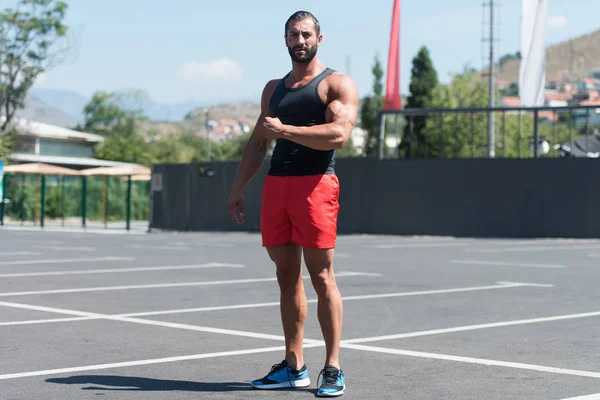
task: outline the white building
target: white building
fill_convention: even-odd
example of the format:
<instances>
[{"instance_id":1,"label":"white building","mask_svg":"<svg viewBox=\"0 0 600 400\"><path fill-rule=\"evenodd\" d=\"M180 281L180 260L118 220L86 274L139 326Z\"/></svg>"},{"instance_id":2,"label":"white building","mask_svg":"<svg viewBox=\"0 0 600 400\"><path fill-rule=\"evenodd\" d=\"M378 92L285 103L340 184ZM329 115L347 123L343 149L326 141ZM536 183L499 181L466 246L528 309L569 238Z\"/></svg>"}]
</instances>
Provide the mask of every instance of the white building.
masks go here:
<instances>
[{"instance_id":1,"label":"white building","mask_svg":"<svg viewBox=\"0 0 600 400\"><path fill-rule=\"evenodd\" d=\"M11 120L11 124L19 134L19 139L15 149L10 158L13 162L22 163L28 163L32 162L63 166L68 168L79 169L108 166L131 165L127 163L95 159L95 146L104 141L104 137L96 134L85 133L62 127L15 117ZM4 123L6 116L0 116L0 123Z\"/></svg>"}]
</instances>

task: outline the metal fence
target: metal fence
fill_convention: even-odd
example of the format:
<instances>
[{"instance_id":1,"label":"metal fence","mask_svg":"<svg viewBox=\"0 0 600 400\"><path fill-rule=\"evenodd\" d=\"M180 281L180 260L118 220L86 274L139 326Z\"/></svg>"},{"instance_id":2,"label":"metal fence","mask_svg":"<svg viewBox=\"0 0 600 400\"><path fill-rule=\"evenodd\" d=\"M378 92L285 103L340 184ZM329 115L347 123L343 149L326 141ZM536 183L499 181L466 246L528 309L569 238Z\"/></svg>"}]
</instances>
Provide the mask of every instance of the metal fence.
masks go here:
<instances>
[{"instance_id":1,"label":"metal fence","mask_svg":"<svg viewBox=\"0 0 600 400\"><path fill-rule=\"evenodd\" d=\"M399 158L418 159L441 158L509 158L570 157L598 158L600 154L600 106L568 106L566 107L528 107L425 109L411 109L384 111L379 114L380 128L378 146L379 158Z\"/></svg>"},{"instance_id":2,"label":"metal fence","mask_svg":"<svg viewBox=\"0 0 600 400\"><path fill-rule=\"evenodd\" d=\"M149 182L132 180L132 176L126 177L58 176L46 175L4 174L3 189L0 201L0 225L30 225L43 227L50 226L110 227L131 229L132 223L142 221L147 224L149 213Z\"/></svg>"}]
</instances>

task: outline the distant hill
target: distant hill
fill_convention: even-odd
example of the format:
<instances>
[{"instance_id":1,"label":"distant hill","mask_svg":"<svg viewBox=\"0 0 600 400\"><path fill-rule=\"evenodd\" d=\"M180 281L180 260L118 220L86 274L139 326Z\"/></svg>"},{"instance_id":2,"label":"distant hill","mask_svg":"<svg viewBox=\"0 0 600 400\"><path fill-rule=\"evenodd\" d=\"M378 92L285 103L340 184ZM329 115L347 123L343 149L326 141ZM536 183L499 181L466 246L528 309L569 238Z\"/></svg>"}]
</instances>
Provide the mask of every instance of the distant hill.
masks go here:
<instances>
[{"instance_id":1,"label":"distant hill","mask_svg":"<svg viewBox=\"0 0 600 400\"><path fill-rule=\"evenodd\" d=\"M575 80L585 78L590 73L596 70L600 69L600 29L591 33L566 41L552 45L547 48L546 59L547 67L546 69L547 81L565 78ZM505 62L502 66L497 69L497 79L510 82L517 83L519 78L520 59L514 58Z\"/></svg>"},{"instance_id":2,"label":"distant hill","mask_svg":"<svg viewBox=\"0 0 600 400\"><path fill-rule=\"evenodd\" d=\"M152 99L146 94L142 92L138 97L132 100L130 106L141 108L144 112L151 120L160 121L183 121L186 115L192 110L205 104L204 103L193 101L182 102L173 104L165 104L157 102ZM79 122L83 122L83 110L89 99L82 95L68 90L52 89L31 89L30 94L45 103L63 112Z\"/></svg>"},{"instance_id":3,"label":"distant hill","mask_svg":"<svg viewBox=\"0 0 600 400\"><path fill-rule=\"evenodd\" d=\"M24 118L50 124L68 128L72 128L76 126L79 121L72 116L66 113L61 110L46 103L34 96L28 95L25 101L25 108L17 110L16 115L22 118Z\"/></svg>"}]
</instances>

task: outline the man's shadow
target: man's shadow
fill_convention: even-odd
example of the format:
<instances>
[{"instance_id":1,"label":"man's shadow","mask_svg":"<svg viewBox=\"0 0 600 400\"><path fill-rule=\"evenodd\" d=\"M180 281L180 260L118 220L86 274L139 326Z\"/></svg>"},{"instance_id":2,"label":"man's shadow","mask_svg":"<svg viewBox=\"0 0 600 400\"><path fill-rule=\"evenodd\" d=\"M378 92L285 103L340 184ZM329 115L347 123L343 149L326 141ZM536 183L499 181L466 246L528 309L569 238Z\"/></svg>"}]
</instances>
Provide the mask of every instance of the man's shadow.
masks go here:
<instances>
[{"instance_id":1,"label":"man's shadow","mask_svg":"<svg viewBox=\"0 0 600 400\"><path fill-rule=\"evenodd\" d=\"M81 388L83 390L118 391L178 391L201 392L230 392L255 390L249 383L243 382L207 382L166 380L138 377L103 375L80 375L64 378L50 378L45 382L62 384L89 385ZM307 390L305 389L290 389L293 390Z\"/></svg>"}]
</instances>

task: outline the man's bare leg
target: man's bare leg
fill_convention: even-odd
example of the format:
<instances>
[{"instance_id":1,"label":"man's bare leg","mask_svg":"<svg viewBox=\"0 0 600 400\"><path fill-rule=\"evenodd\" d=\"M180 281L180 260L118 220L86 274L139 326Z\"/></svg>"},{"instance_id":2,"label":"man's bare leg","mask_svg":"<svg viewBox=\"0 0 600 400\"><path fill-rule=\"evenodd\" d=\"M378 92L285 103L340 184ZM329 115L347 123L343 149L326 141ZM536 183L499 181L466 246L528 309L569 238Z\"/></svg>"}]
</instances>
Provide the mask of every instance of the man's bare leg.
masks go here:
<instances>
[{"instance_id":1,"label":"man's bare leg","mask_svg":"<svg viewBox=\"0 0 600 400\"><path fill-rule=\"evenodd\" d=\"M292 242L284 245L267 248L268 254L275 264L278 283L280 288L280 310L286 346L286 355L285 359L290 367L297 370L304 365L303 354L303 333L307 312L307 302L302 279L302 267L301 260L302 254L301 247Z\"/></svg>"},{"instance_id":2,"label":"man's bare leg","mask_svg":"<svg viewBox=\"0 0 600 400\"><path fill-rule=\"evenodd\" d=\"M339 354L339 344L341 339L343 318L343 305L342 298L336 283L333 268L334 249L318 249L304 248L304 257L307 268L310 274L312 283L318 297L318 318L326 345L326 358L325 363L340 369Z\"/></svg>"}]
</instances>

